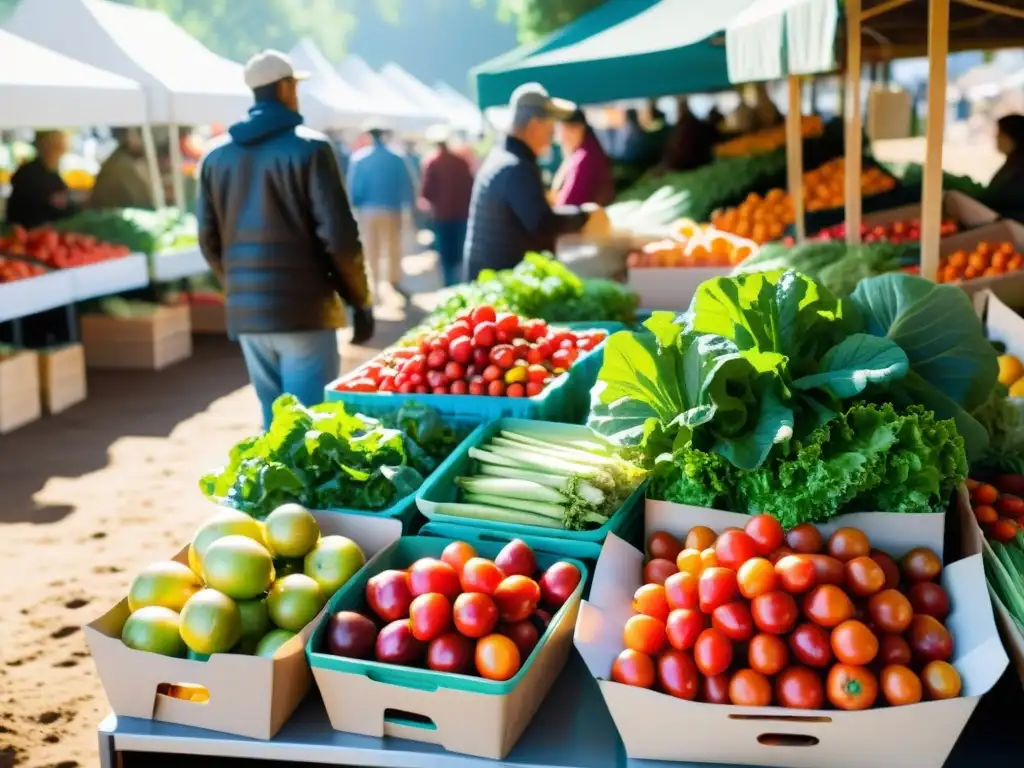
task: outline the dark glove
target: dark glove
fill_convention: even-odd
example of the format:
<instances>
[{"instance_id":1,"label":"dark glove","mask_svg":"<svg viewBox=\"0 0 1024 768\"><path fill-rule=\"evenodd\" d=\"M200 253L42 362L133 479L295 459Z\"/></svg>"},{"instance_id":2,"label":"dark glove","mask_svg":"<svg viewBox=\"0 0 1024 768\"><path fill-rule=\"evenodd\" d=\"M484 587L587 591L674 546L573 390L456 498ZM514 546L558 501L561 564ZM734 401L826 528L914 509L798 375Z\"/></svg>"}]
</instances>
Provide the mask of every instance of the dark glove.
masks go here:
<instances>
[{"instance_id":1,"label":"dark glove","mask_svg":"<svg viewBox=\"0 0 1024 768\"><path fill-rule=\"evenodd\" d=\"M362 307L353 310L353 322L354 330L352 339L352 343L356 345L361 345L368 341L373 337L375 330L375 322L372 307Z\"/></svg>"}]
</instances>

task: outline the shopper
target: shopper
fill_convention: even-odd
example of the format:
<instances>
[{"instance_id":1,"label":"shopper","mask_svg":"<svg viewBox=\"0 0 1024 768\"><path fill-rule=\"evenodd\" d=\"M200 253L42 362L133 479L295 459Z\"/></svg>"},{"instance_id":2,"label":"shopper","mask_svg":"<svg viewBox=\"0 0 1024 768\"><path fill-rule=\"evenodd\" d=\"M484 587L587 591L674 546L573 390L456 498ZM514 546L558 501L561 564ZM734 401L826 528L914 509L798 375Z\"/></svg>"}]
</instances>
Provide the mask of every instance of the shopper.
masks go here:
<instances>
[{"instance_id":1,"label":"shopper","mask_svg":"<svg viewBox=\"0 0 1024 768\"><path fill-rule=\"evenodd\" d=\"M340 373L336 330L345 324L345 311L339 297L354 311L354 343L362 343L373 337L374 323L359 234L343 185L334 151L326 137L305 127L298 111L297 82L308 75L295 71L287 55L268 49L251 58L245 68L245 80L256 100L247 117L230 128L226 137L206 155L200 166L200 192L197 204L201 250L226 291L228 334L239 339L249 373L261 403L265 427L270 425L273 401L283 393L293 394L308 406L323 401L323 387Z\"/></svg>"},{"instance_id":2,"label":"shopper","mask_svg":"<svg viewBox=\"0 0 1024 768\"><path fill-rule=\"evenodd\" d=\"M1015 197L1016 209L1024 208L1024 115L1012 114L1000 118L997 122L997 133L996 146L998 151L1005 155L1006 160L990 181L989 189L1004 196L1009 195Z\"/></svg>"},{"instance_id":3,"label":"shopper","mask_svg":"<svg viewBox=\"0 0 1024 768\"><path fill-rule=\"evenodd\" d=\"M369 124L367 128L371 143L352 155L348 178L348 191L359 218L361 233L375 284L385 279L397 291L405 295L401 286L402 230L403 218L410 220L414 196L413 180L406 159L385 145L385 132L379 125Z\"/></svg>"},{"instance_id":4,"label":"shopper","mask_svg":"<svg viewBox=\"0 0 1024 768\"><path fill-rule=\"evenodd\" d=\"M9 225L18 225L30 229L72 215L77 210L70 198L69 191L59 172L60 161L67 150L67 136L61 131L38 131L35 136L36 157L19 168L10 179L11 191L7 204L6 218Z\"/></svg>"},{"instance_id":5,"label":"shopper","mask_svg":"<svg viewBox=\"0 0 1024 768\"><path fill-rule=\"evenodd\" d=\"M614 197L614 185L610 161L582 111L577 109L569 119L558 126L558 140L566 159L556 175L553 188L556 205L581 205L585 203L596 203L603 206L611 204Z\"/></svg>"},{"instance_id":6,"label":"shopper","mask_svg":"<svg viewBox=\"0 0 1024 768\"><path fill-rule=\"evenodd\" d=\"M151 209L155 208L153 188L146 164L144 146L138 130L133 128L120 128L113 131L118 146L102 164L89 198L89 206L93 208L138 208Z\"/></svg>"},{"instance_id":7,"label":"shopper","mask_svg":"<svg viewBox=\"0 0 1024 768\"><path fill-rule=\"evenodd\" d=\"M596 231L607 226L607 215L597 206L590 210L572 209L553 211L546 197L537 160L551 144L555 120L567 120L577 108L571 102L551 98L541 84L529 83L517 88L511 97L512 132L495 145L482 165L474 183L464 258L468 279L473 280L485 268L502 269L515 267L528 251L553 251L558 235L579 231L592 220Z\"/></svg>"},{"instance_id":8,"label":"shopper","mask_svg":"<svg viewBox=\"0 0 1024 768\"><path fill-rule=\"evenodd\" d=\"M427 140L436 145L436 149L423 163L420 196L424 203L423 207L430 213L431 221L443 284L447 287L462 281L463 275L462 261L473 182L473 175L467 162L449 148L449 134L445 126L436 126L427 132Z\"/></svg>"}]
</instances>

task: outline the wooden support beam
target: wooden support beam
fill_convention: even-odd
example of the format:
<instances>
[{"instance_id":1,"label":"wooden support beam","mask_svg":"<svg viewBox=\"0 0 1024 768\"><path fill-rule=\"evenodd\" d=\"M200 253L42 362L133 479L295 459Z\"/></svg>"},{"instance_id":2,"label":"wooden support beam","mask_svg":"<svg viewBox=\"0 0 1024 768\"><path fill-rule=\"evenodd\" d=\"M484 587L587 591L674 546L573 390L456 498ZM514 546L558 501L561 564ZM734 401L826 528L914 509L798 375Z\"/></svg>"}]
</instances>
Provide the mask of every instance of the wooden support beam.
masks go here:
<instances>
[{"instance_id":1,"label":"wooden support beam","mask_svg":"<svg viewBox=\"0 0 1024 768\"><path fill-rule=\"evenodd\" d=\"M888 0L860 13L860 21L863 22L884 14L892 10L908 4L912 0Z\"/></svg>"},{"instance_id":2,"label":"wooden support beam","mask_svg":"<svg viewBox=\"0 0 1024 768\"><path fill-rule=\"evenodd\" d=\"M1017 8L1013 8L997 3L986 0L955 0L961 4L1000 15L1014 17L1020 19L1024 19L1024 9Z\"/></svg>"},{"instance_id":3,"label":"wooden support beam","mask_svg":"<svg viewBox=\"0 0 1024 768\"><path fill-rule=\"evenodd\" d=\"M929 70L926 135L926 148L922 182L921 263L921 275L933 281L937 281L939 269L939 250L941 234L942 206L942 156L945 118L946 113L947 61L949 40L950 0L930 0L928 24L928 50Z\"/></svg>"},{"instance_id":4,"label":"wooden support beam","mask_svg":"<svg viewBox=\"0 0 1024 768\"><path fill-rule=\"evenodd\" d=\"M847 28L846 42L847 50L846 75L846 93L845 176L844 205L845 211L846 243L851 246L859 245L861 241L862 202L861 193L862 158L862 127L861 74L862 67L861 50L861 0L846 0Z\"/></svg>"},{"instance_id":5,"label":"wooden support beam","mask_svg":"<svg viewBox=\"0 0 1024 768\"><path fill-rule=\"evenodd\" d=\"M802 243L806 240L805 214L804 207L802 125L802 94L800 77L791 75L788 79L788 107L786 115L786 146L788 191L794 203L794 224L797 244Z\"/></svg>"}]
</instances>

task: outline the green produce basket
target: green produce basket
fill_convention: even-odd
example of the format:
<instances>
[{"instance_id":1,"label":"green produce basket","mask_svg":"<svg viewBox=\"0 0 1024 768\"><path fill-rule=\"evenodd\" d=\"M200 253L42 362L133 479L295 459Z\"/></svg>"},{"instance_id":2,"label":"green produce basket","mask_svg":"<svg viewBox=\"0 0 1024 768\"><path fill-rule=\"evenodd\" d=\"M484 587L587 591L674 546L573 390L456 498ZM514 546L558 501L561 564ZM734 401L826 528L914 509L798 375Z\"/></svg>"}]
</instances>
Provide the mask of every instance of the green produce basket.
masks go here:
<instances>
[{"instance_id":1,"label":"green produce basket","mask_svg":"<svg viewBox=\"0 0 1024 768\"><path fill-rule=\"evenodd\" d=\"M396 400L414 400L433 407L443 415L475 420L479 422L510 417L577 423L585 417L589 399L589 390L593 382L586 387L587 394L582 403L573 402L580 397L582 385L573 385L572 378L577 369L583 371L584 382L592 375L595 381L603 358L604 341L592 350L581 355L572 369L553 380L538 396L518 398L462 395L408 394L361 392L343 392L335 389L341 378L325 386L324 399L328 402L342 402L356 411L369 416L378 416L394 409ZM599 329L622 328L621 323L590 323L556 324L555 327L572 327L577 330L589 328Z\"/></svg>"},{"instance_id":2,"label":"green produce basket","mask_svg":"<svg viewBox=\"0 0 1024 768\"><path fill-rule=\"evenodd\" d=\"M378 555L338 590L330 601L321 621L307 643L306 654L310 667L366 676L375 682L423 690L447 688L488 695L506 695L518 685L535 661L544 645L572 608L573 616L589 574L586 565L580 561L541 551L535 551L538 567L542 570L559 561L570 562L580 570L581 581L567 602L555 614L530 656L523 661L518 673L507 681L496 681L465 674L441 672L423 668L408 667L375 661L334 656L323 651L330 616L342 610L359 611L367 610L365 591L367 583L372 576L389 569L403 570L422 557L439 558L446 546L454 540L429 536L402 537ZM478 555L494 558L502 548L501 544L480 543L477 547Z\"/></svg>"},{"instance_id":3,"label":"green produce basket","mask_svg":"<svg viewBox=\"0 0 1024 768\"><path fill-rule=\"evenodd\" d=\"M471 529L485 532L497 542L505 543L513 538L521 538L529 542L542 542L545 550L585 559L596 559L609 532L623 537L635 520L642 515L643 503L646 481L640 484L603 526L592 530L574 531L484 520L474 520L424 511L422 504L419 511L432 523L443 523L449 526L456 526L461 530ZM440 503L457 501L459 490L454 481L456 477L468 475L476 461L469 457L469 449L483 444L502 429L514 431L521 421L510 417L483 424L467 437L430 478L421 486L416 495L417 503L421 501ZM585 427L580 426L581 435L593 434Z\"/></svg>"}]
</instances>

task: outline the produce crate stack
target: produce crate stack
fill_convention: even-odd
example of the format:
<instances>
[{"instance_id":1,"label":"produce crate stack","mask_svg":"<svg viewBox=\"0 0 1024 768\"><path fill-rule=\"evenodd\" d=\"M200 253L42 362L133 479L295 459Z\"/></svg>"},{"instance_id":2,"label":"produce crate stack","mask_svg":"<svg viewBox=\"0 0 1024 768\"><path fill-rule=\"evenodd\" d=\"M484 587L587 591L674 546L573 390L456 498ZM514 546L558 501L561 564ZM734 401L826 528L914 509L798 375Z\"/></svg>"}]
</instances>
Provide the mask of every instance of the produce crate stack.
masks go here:
<instances>
[{"instance_id":1,"label":"produce crate stack","mask_svg":"<svg viewBox=\"0 0 1024 768\"><path fill-rule=\"evenodd\" d=\"M38 356L36 352L25 350L0 349L0 434L5 434L34 421L40 418L42 412Z\"/></svg>"},{"instance_id":2,"label":"produce crate stack","mask_svg":"<svg viewBox=\"0 0 1024 768\"><path fill-rule=\"evenodd\" d=\"M97 368L159 370L192 356L192 343L188 307L153 306L138 308L135 315L119 316L104 314L86 314L81 319L82 340L85 350L87 366Z\"/></svg>"},{"instance_id":3,"label":"produce crate stack","mask_svg":"<svg viewBox=\"0 0 1024 768\"><path fill-rule=\"evenodd\" d=\"M37 350L39 358L39 373L43 405L46 412L50 414L57 414L85 400L87 395L85 351L82 344L75 343Z\"/></svg>"}]
</instances>

